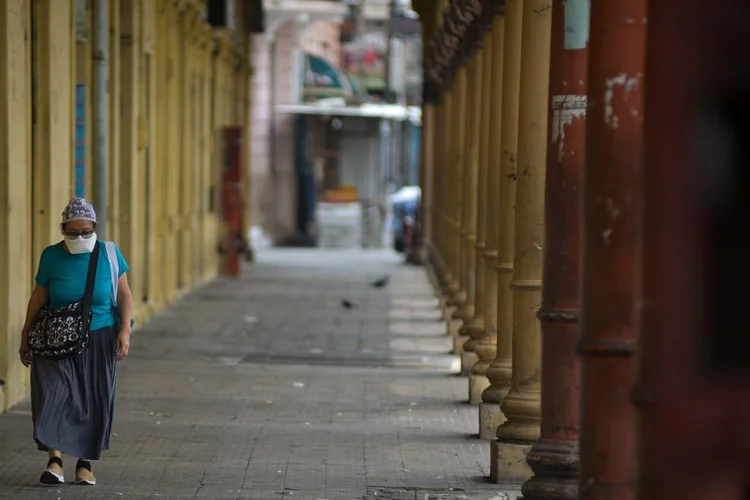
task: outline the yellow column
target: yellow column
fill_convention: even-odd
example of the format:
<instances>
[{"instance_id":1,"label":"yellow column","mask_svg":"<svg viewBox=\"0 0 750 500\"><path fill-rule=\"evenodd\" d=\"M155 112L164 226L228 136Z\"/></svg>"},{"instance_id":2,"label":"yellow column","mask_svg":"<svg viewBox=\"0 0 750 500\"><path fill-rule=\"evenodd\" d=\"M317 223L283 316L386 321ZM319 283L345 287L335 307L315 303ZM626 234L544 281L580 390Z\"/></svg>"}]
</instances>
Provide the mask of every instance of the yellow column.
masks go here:
<instances>
[{"instance_id":1,"label":"yellow column","mask_svg":"<svg viewBox=\"0 0 750 500\"><path fill-rule=\"evenodd\" d=\"M439 159L440 182L438 186L439 192L439 218L440 222L439 233L439 250L437 254L442 265L443 273L442 292L444 296L443 302L445 319L450 320L454 307L448 307L447 302L454 292L456 285L456 278L453 271L452 249L450 245L453 228L452 188L451 184L453 177L453 146L454 138L452 134L454 113L453 98L453 90L449 87L443 93L441 101L440 132L441 141L437 145L437 155Z\"/></svg>"},{"instance_id":2,"label":"yellow column","mask_svg":"<svg viewBox=\"0 0 750 500\"><path fill-rule=\"evenodd\" d=\"M462 300L465 299L465 291L462 287L461 254L462 242L461 227L463 207L462 203L463 195L462 191L463 181L464 150L466 131L466 120L467 88L468 68L464 65L457 70L453 87L453 96L451 119L452 123L451 127L450 154L449 158L450 180L447 187L448 193L450 217L450 232L447 252L450 257L452 280L449 288L452 294L447 304L457 307L462 304ZM453 330L453 325L449 323L449 334L458 334L457 327Z\"/></svg>"},{"instance_id":3,"label":"yellow column","mask_svg":"<svg viewBox=\"0 0 750 500\"><path fill-rule=\"evenodd\" d=\"M210 229L206 242L208 255L210 255L210 273L213 277L219 270L219 256L215 250L223 232L223 225L221 217L221 189L220 178L222 155L222 145L221 128L224 123L225 110L224 105L224 96L226 45L224 40L220 33L215 33L214 37L216 45L216 50L213 59L213 67L212 84L210 96L211 104L211 127L210 131L212 144L210 179L213 193L213 210Z\"/></svg>"},{"instance_id":4,"label":"yellow column","mask_svg":"<svg viewBox=\"0 0 750 500\"><path fill-rule=\"evenodd\" d=\"M189 56L190 72L189 80L190 92L191 119L189 125L187 148L191 163L191 181L188 194L189 206L187 217L189 228L187 245L191 247L190 259L187 272L190 286L194 286L201 281L200 270L201 241L200 236L200 212L202 189L201 177L202 173L201 164L202 137L201 132L200 74L202 62L201 29L202 21L197 7L194 3L190 10L191 21L189 26L191 43Z\"/></svg>"},{"instance_id":5,"label":"yellow column","mask_svg":"<svg viewBox=\"0 0 750 500\"><path fill-rule=\"evenodd\" d=\"M434 269L436 274L436 284L441 306L443 305L444 297L441 290L446 283L446 271L443 257L441 240L443 220L442 204L444 200L441 193L444 180L444 174L442 158L443 131L444 127L443 118L445 114L445 92L441 91L437 104L433 107L432 116L433 130L431 147L428 153L432 159L432 178L429 202L430 212L430 233L428 247L428 253L431 265Z\"/></svg>"},{"instance_id":6,"label":"yellow column","mask_svg":"<svg viewBox=\"0 0 750 500\"><path fill-rule=\"evenodd\" d=\"M454 306L459 306L466 293L462 288L461 256L462 238L461 232L462 212L462 198L464 151L466 128L467 81L468 73L468 68L464 65L457 70L453 84L453 97L451 119L451 147L449 159L450 181L447 187L449 200L449 208L451 216L450 233L448 245L453 279L450 288L452 294L448 303Z\"/></svg>"},{"instance_id":7,"label":"yellow column","mask_svg":"<svg viewBox=\"0 0 750 500\"><path fill-rule=\"evenodd\" d=\"M488 177L487 190L488 203L486 264L489 271L486 276L485 319L485 336L479 340L476 350L480 360L472 369L473 375L486 377L489 386L489 372L496 357L499 325L498 278L500 227L504 220L513 216L514 184L511 177L515 167L517 118L517 93L512 102L506 104L506 93L518 88L518 65L512 66L520 61L520 37L516 46L518 56L514 60L508 53L511 44L506 44L506 36L515 36L516 31L520 36L520 24L509 27L506 35L506 24L517 21L512 17L496 16L493 30L492 90L490 107L491 111L490 128L492 135L489 155L490 173ZM500 379L501 391L488 387L482 394L479 415L480 439L494 439L498 426L505 420L498 407L507 390L510 380L510 363L505 371L500 372L507 377ZM505 5L505 12L512 16L521 10L518 1L513 0ZM505 82L507 77L514 78L516 83L506 89ZM510 328L506 328L505 339L510 339ZM513 320L508 314L505 325ZM511 304L503 302L503 306L509 309ZM511 355L508 342L506 353ZM506 283L502 289L510 291ZM511 147L506 150L506 139Z\"/></svg>"},{"instance_id":8,"label":"yellow column","mask_svg":"<svg viewBox=\"0 0 750 500\"><path fill-rule=\"evenodd\" d=\"M121 134L120 149L120 170L118 223L119 229L117 242L126 259L131 265L128 278L133 291L135 317L140 320L143 316L142 305L142 294L144 271L143 263L144 259L142 239L146 237L144 226L139 223L141 211L148 208L139 201L143 172L143 166L139 153L139 57L141 49L139 42L139 1L126 0L120 3L120 93L121 110L118 119Z\"/></svg>"},{"instance_id":9,"label":"yellow column","mask_svg":"<svg viewBox=\"0 0 750 500\"><path fill-rule=\"evenodd\" d=\"M521 77L522 83L519 102L519 129L517 187L515 211L515 231L514 271L510 286L513 291L512 381L510 391L500 406L508 420L498 428L495 452L492 457L500 481L523 482L532 475L524 459L530 447L539 437L541 394L541 328L536 315L541 303L542 250L544 243L544 193L546 166L549 69L552 9L550 0L525 0L523 6Z\"/></svg>"},{"instance_id":10,"label":"yellow column","mask_svg":"<svg viewBox=\"0 0 750 500\"><path fill-rule=\"evenodd\" d=\"M480 110L479 171L477 191L477 240L475 245L477 274L474 316L466 331L471 338L464 346L464 351L473 353L474 357L470 370L469 385L469 403L478 405L481 401L481 394L490 385L483 372L477 373L474 369L479 361L478 344L485 336L488 289L487 288L488 277L495 274L494 266L489 267L485 255L488 249L488 235L487 222L489 218L489 200L495 198L495 193L488 191L490 175L489 155L490 145L490 115L498 112L491 107L493 87L493 58L498 47L494 46L493 26L484 35L482 44L483 50L483 67L480 97Z\"/></svg>"},{"instance_id":11,"label":"yellow column","mask_svg":"<svg viewBox=\"0 0 750 500\"><path fill-rule=\"evenodd\" d=\"M141 188L137 194L142 208L139 220L142 230L141 266L143 275L142 285L140 289L141 299L145 306L141 322L158 308L159 280L158 225L160 195L157 189L159 150L157 134L158 107L157 92L157 35L155 27L157 20L157 9L155 3L149 0L140 0L138 9L141 29L140 33L142 50L139 77L140 92L139 107L140 112L139 123L139 156L142 167Z\"/></svg>"},{"instance_id":12,"label":"yellow column","mask_svg":"<svg viewBox=\"0 0 750 500\"><path fill-rule=\"evenodd\" d=\"M436 126L437 124L435 119L436 107L435 103L429 102L423 106L422 145L423 182L422 191L422 211L420 215L422 226L422 239L425 249L429 254L429 249L433 244L433 196L435 181L435 156L434 154Z\"/></svg>"},{"instance_id":13,"label":"yellow column","mask_svg":"<svg viewBox=\"0 0 750 500\"><path fill-rule=\"evenodd\" d=\"M120 239L120 227L122 215L121 194L120 144L121 134L121 101L120 90L121 86L120 61L120 0L109 0L110 45L109 66L109 131L108 144L109 166L108 178L109 184L108 188L109 222L107 230L107 238L118 243Z\"/></svg>"},{"instance_id":14,"label":"yellow column","mask_svg":"<svg viewBox=\"0 0 750 500\"><path fill-rule=\"evenodd\" d=\"M463 160L466 129L467 75L468 71L466 66L461 66L457 71L452 84L450 110L450 121L446 160L448 176L448 181L445 186L446 192L446 205L448 217L448 230L446 236L446 257L449 263L451 280L447 288L449 295L446 305L448 306L448 334L454 336L454 352L461 352L462 343L457 336L461 321L452 319L466 293L461 288L461 248L462 238L461 234L462 204Z\"/></svg>"},{"instance_id":15,"label":"yellow column","mask_svg":"<svg viewBox=\"0 0 750 500\"><path fill-rule=\"evenodd\" d=\"M6 0L0 3L0 61L0 166L0 234L13 236L12 240L6 237L0 240L0 378L5 382L0 387L0 413L25 398L28 392L28 370L20 363L18 356L28 294L32 280L31 236L28 223L31 216L31 185L29 181L30 161L28 148L30 127L30 83L27 63L30 51L29 0Z\"/></svg>"},{"instance_id":16,"label":"yellow column","mask_svg":"<svg viewBox=\"0 0 750 500\"><path fill-rule=\"evenodd\" d=\"M467 376L477 359L475 352L464 348L466 342L471 340L468 336L468 326L474 314L477 283L476 248L475 249L476 238L478 171L481 116L481 98L484 55L482 48L478 47L472 56L469 65L466 108L466 135L463 156L462 205L460 263L462 287L465 291L464 299L453 318L462 320L463 325L459 331L461 338L461 373ZM470 343L469 348L474 349Z\"/></svg>"},{"instance_id":17,"label":"yellow column","mask_svg":"<svg viewBox=\"0 0 750 500\"><path fill-rule=\"evenodd\" d=\"M423 153L423 161L429 161L429 184L425 183L429 193L423 193L424 205L430 211L426 215L425 226L429 225L428 229L423 229L427 260L427 264L433 272L431 276L434 280L433 285L438 296L441 300L439 304L442 308L442 297L441 288L444 282L444 270L442 266L442 259L437 255L439 251L439 235L440 231L439 204L440 175L441 175L438 157L438 146L440 139L440 118L442 114L442 103L439 95L434 95L435 102L430 105L429 111L424 111L423 122L429 121L431 127L428 150L426 144ZM423 128L424 141L427 141L427 131Z\"/></svg>"},{"instance_id":18,"label":"yellow column","mask_svg":"<svg viewBox=\"0 0 750 500\"><path fill-rule=\"evenodd\" d=\"M171 125L168 114L168 80L170 76L169 40L170 20L168 14L169 4L165 2L154 3L157 12L154 27L156 42L156 58L154 62L156 77L156 132L154 146L156 150L155 162L152 167L155 172L154 188L151 192L152 198L151 209L154 210L156 243L153 267L150 272L155 275L153 295L153 311L161 310L167 303L167 282L169 274L167 270L170 262L167 250L167 233L169 228L167 217L167 180L169 176L169 158L168 131Z\"/></svg>"},{"instance_id":19,"label":"yellow column","mask_svg":"<svg viewBox=\"0 0 750 500\"><path fill-rule=\"evenodd\" d=\"M71 94L72 46L70 33L71 25L71 0L39 0L32 3L35 14L36 32L34 73L36 84L36 124L34 128L33 175L33 233L34 237L33 248L35 266L44 247L60 240L60 214L69 199L71 180L71 139L73 123L72 108L69 98Z\"/></svg>"},{"instance_id":20,"label":"yellow column","mask_svg":"<svg viewBox=\"0 0 750 500\"><path fill-rule=\"evenodd\" d=\"M201 230L202 263L201 267L203 280L207 280L213 275L215 270L215 263L216 247L212 245L214 238L216 223L217 194L213 175L216 152L215 139L214 135L213 98L216 76L216 65L214 53L216 44L212 31L206 30L203 37L204 43L201 102L202 110L202 136L204 144L201 161L202 165L203 207Z\"/></svg>"},{"instance_id":21,"label":"yellow column","mask_svg":"<svg viewBox=\"0 0 750 500\"><path fill-rule=\"evenodd\" d=\"M210 52L213 45L213 40L203 25L199 25L199 58L200 62L198 68L198 96L197 100L199 117L198 124L199 143L198 192L199 190L197 247L199 252L198 259L198 279L203 282L208 276L207 234L209 222L210 187L211 149L212 144L210 134L210 110L208 98L211 84L211 63Z\"/></svg>"},{"instance_id":22,"label":"yellow column","mask_svg":"<svg viewBox=\"0 0 750 500\"><path fill-rule=\"evenodd\" d=\"M459 81L462 71L464 80L463 91L463 102L456 104L455 115L462 120L463 125L460 130L456 127L458 133L455 145L455 182L453 186L455 235L454 246L454 270L458 286L457 290L449 302L457 307L452 318L459 320L459 329L465 319L467 300L468 276L467 251L467 219L468 215L467 196L467 184L470 180L469 169L471 136L466 128L472 126L473 106L473 95L471 91L474 87L476 58L472 56L459 71L456 77Z\"/></svg>"},{"instance_id":23,"label":"yellow column","mask_svg":"<svg viewBox=\"0 0 750 500\"><path fill-rule=\"evenodd\" d=\"M167 303L171 303L177 298L179 259L180 254L178 246L179 224L180 168L180 138L182 123L180 92L181 82L181 64L180 53L184 43L180 36L180 13L176 4L168 1L167 13L167 54L167 110L166 115L168 124L166 133L167 141L167 156L166 169L168 173L167 182L164 186L166 198L165 224L166 236L165 254L164 258L165 268L164 278L166 286L165 295Z\"/></svg>"},{"instance_id":24,"label":"yellow column","mask_svg":"<svg viewBox=\"0 0 750 500\"><path fill-rule=\"evenodd\" d=\"M179 38L182 42L178 48L178 80L179 90L178 94L179 104L178 110L179 114L178 162L177 167L179 171L178 194L177 239L178 243L177 252L178 268L177 287L181 292L189 289L192 283L190 270L193 254L193 246L191 240L191 214L193 171L193 156L190 150L190 134L192 122L192 116L193 100L190 92L192 75L191 53L192 43L190 11L185 9L179 14L178 32Z\"/></svg>"},{"instance_id":25,"label":"yellow column","mask_svg":"<svg viewBox=\"0 0 750 500\"><path fill-rule=\"evenodd\" d=\"M487 372L491 385L483 394L484 405L480 408L480 418L485 417L479 427L499 427L506 419L500 407L511 386L512 371L513 295L510 284L512 278L515 246L514 241L515 201L517 170L516 160L518 155L518 120L519 106L523 9L523 0L507 0L505 11L504 64L501 139L502 155L498 193L498 246L497 271L498 275L497 298L497 334L496 357ZM493 443L492 457L497 457ZM496 468L492 468L491 473L495 472ZM493 475L494 481L499 479Z\"/></svg>"}]
</instances>

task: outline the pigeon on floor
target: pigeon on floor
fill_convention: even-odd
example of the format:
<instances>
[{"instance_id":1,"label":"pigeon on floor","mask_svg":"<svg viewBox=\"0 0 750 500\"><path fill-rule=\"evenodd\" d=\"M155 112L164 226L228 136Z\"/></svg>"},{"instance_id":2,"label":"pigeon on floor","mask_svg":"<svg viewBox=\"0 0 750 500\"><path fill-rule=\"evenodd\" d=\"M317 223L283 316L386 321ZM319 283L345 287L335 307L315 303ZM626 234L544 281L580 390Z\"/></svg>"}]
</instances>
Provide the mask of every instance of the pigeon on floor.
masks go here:
<instances>
[{"instance_id":1,"label":"pigeon on floor","mask_svg":"<svg viewBox=\"0 0 750 500\"><path fill-rule=\"evenodd\" d=\"M391 276L385 276L371 283L371 286L377 288L382 288L388 284L390 277Z\"/></svg>"},{"instance_id":2,"label":"pigeon on floor","mask_svg":"<svg viewBox=\"0 0 750 500\"><path fill-rule=\"evenodd\" d=\"M358 305L346 299L342 299L341 304L344 308L349 309L356 308L357 306Z\"/></svg>"}]
</instances>

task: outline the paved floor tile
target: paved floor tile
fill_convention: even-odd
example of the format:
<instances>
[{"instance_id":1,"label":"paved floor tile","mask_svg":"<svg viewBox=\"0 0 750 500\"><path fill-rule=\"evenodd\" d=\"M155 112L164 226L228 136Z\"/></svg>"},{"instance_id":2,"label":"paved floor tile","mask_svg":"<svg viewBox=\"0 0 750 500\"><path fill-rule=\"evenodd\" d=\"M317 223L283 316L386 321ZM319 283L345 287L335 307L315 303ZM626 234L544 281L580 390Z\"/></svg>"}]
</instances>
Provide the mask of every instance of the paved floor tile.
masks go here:
<instances>
[{"instance_id":1,"label":"paved floor tile","mask_svg":"<svg viewBox=\"0 0 750 500\"><path fill-rule=\"evenodd\" d=\"M67 485L55 489L36 485L46 458L32 445L29 404L22 404L0 417L0 499L202 499L449 500L462 498L503 500L498 485L489 484L489 443L477 440L477 409L466 404L467 380L456 376L457 365L423 269L404 265L390 252L366 251L267 250L258 252L258 261L237 280L220 279L190 294L153 319L134 336L130 357L119 366L117 409L111 450L94 466L100 483L91 489ZM387 274L391 279L385 287L373 288L369 283ZM344 299L354 305L349 310L341 305Z\"/></svg>"}]
</instances>

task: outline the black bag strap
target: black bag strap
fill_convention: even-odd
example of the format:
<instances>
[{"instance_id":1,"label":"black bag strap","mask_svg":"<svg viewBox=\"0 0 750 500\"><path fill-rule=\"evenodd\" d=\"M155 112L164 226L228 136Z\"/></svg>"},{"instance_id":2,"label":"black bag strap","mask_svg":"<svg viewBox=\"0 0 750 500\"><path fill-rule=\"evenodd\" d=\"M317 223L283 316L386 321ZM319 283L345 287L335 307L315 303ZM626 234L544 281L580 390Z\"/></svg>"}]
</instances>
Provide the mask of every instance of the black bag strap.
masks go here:
<instances>
[{"instance_id":1,"label":"black bag strap","mask_svg":"<svg viewBox=\"0 0 750 500\"><path fill-rule=\"evenodd\" d=\"M87 319L93 296L93 291L97 267L99 258L101 242L97 242L91 256L88 268L86 286L82 304L83 319Z\"/></svg>"}]
</instances>

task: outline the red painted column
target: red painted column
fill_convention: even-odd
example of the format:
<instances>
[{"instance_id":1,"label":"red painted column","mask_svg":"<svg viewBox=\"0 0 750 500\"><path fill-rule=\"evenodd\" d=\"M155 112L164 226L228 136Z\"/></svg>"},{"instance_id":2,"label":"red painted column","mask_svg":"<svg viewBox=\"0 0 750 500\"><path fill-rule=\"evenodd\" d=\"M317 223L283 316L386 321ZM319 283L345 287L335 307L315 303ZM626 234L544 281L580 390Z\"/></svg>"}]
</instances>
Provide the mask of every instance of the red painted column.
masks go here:
<instances>
[{"instance_id":1,"label":"red painted column","mask_svg":"<svg viewBox=\"0 0 750 500\"><path fill-rule=\"evenodd\" d=\"M750 357L750 340L747 323L747 287L750 280L750 164L750 127L750 71L745 56L750 49L750 31L747 26L750 7L745 0L717 0L711 3L694 0L660 0L649 3L644 173L642 197L644 208L641 223L641 294L638 385L633 397L639 407L639 439L638 498L644 500L675 498L687 500L745 500L750 498Z\"/></svg>"},{"instance_id":2,"label":"red painted column","mask_svg":"<svg viewBox=\"0 0 750 500\"><path fill-rule=\"evenodd\" d=\"M579 498L583 500L629 500L635 498L635 410L630 400L635 371L634 355L635 351L636 230L639 211L636 195L642 160L642 97L645 63L646 0L598 0L591 3L586 161L583 194L583 248L581 341L578 347L582 360Z\"/></svg>"},{"instance_id":3,"label":"red painted column","mask_svg":"<svg viewBox=\"0 0 750 500\"><path fill-rule=\"evenodd\" d=\"M550 82L549 138L546 165L545 208L545 243L543 251L543 277L542 304L538 314L542 328L542 367L541 438L532 446L527 461L535 475L523 485L524 500L574 500L578 498L578 442L580 379L579 361L574 350L579 337L581 208L580 195L586 144L586 93L589 21L588 0L571 1L553 0Z\"/></svg>"},{"instance_id":4,"label":"red painted column","mask_svg":"<svg viewBox=\"0 0 750 500\"><path fill-rule=\"evenodd\" d=\"M237 126L226 126L223 130L223 160L222 183L222 214L224 230L224 235L222 248L224 253L222 269L222 274L230 276L237 276L241 273L240 252L242 240L241 216L242 166L242 128Z\"/></svg>"}]
</instances>

